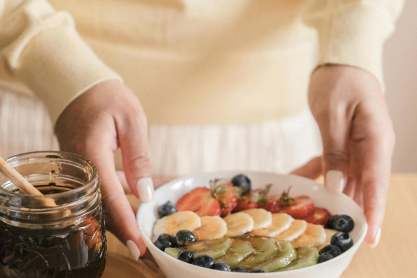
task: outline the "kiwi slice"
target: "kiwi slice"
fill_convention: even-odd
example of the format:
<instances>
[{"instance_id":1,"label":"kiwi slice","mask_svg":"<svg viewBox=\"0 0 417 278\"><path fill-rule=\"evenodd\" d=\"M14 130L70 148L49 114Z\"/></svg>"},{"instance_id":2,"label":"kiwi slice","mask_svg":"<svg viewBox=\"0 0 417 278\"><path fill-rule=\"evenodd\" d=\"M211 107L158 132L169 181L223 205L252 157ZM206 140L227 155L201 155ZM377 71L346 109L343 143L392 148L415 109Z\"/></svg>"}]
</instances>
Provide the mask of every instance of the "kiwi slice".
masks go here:
<instances>
[{"instance_id":1,"label":"kiwi slice","mask_svg":"<svg viewBox=\"0 0 417 278\"><path fill-rule=\"evenodd\" d=\"M257 265L261 264L272 256L278 251L278 247L275 240L263 237L253 237L246 240L252 245L255 251L238 265L250 269Z\"/></svg>"},{"instance_id":2,"label":"kiwi slice","mask_svg":"<svg viewBox=\"0 0 417 278\"><path fill-rule=\"evenodd\" d=\"M298 259L296 260L287 267L281 269L278 271L285 271L298 269L303 268L317 264L318 262L319 252L318 254L317 248L311 247L303 247L298 249L297 254L298 252Z\"/></svg>"},{"instance_id":3,"label":"kiwi slice","mask_svg":"<svg viewBox=\"0 0 417 278\"><path fill-rule=\"evenodd\" d=\"M178 255L179 252L183 250L185 250L185 248L167 248L163 251L172 257L175 257L173 258L177 259Z\"/></svg>"},{"instance_id":4,"label":"kiwi slice","mask_svg":"<svg viewBox=\"0 0 417 278\"><path fill-rule=\"evenodd\" d=\"M215 259L225 255L228 250L232 244L233 240L229 238L221 238L223 239L210 240L200 241L183 247L175 248L166 248L164 252L175 258L177 258L180 251L184 250L188 250L193 252L195 257L201 255L209 255Z\"/></svg>"},{"instance_id":5,"label":"kiwi slice","mask_svg":"<svg viewBox=\"0 0 417 278\"><path fill-rule=\"evenodd\" d=\"M255 267L253 268L262 269L266 272L273 272L285 267L286 267L292 263L295 259L296 261L296 253L294 248L290 242L286 241L282 241L276 243L278 247L278 251L271 257L264 262L257 266L253 266Z\"/></svg>"},{"instance_id":6,"label":"kiwi slice","mask_svg":"<svg viewBox=\"0 0 417 278\"><path fill-rule=\"evenodd\" d=\"M249 242L245 240L241 239L234 239L234 240L230 248L225 255L217 259L216 260L217 264L219 262L223 262L230 266L231 267L233 267L237 265L243 260L254 252L254 250Z\"/></svg>"}]
</instances>

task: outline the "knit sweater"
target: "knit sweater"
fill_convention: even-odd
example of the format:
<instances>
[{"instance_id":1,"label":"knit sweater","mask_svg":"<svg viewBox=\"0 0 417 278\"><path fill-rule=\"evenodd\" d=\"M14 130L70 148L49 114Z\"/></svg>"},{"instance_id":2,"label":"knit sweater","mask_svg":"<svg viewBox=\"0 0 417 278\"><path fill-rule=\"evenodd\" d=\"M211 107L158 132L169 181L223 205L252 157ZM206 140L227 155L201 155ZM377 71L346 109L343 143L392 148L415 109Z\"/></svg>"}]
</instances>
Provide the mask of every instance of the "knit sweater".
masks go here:
<instances>
[{"instance_id":1,"label":"knit sweater","mask_svg":"<svg viewBox=\"0 0 417 278\"><path fill-rule=\"evenodd\" d=\"M0 85L27 94L35 94L43 99L54 123L65 108L78 96L94 85L105 80L116 79L126 83L138 96L151 123L157 124L192 125L259 122L277 119L302 111L307 107L307 91L310 74L315 67L328 63L354 66L370 71L383 85L382 66L383 43L394 29L394 25L403 5L403 0L293 0L289 1L267 0L162 0L155 1L121 0L0 0Z\"/></svg>"}]
</instances>

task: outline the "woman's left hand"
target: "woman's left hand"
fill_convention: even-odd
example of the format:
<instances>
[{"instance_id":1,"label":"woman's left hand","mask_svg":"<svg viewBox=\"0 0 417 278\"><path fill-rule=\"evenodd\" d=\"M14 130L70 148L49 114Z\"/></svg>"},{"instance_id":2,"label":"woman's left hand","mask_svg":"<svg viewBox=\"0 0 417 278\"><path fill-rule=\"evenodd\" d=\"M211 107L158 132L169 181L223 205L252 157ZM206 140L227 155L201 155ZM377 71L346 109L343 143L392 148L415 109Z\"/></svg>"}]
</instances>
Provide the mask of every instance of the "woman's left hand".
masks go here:
<instances>
[{"instance_id":1,"label":"woman's left hand","mask_svg":"<svg viewBox=\"0 0 417 278\"><path fill-rule=\"evenodd\" d=\"M395 139L393 128L381 86L376 78L371 74L364 70L354 67L338 65L325 65L316 69L311 76L308 99L311 111L318 124L322 138L323 146L323 152L322 159L314 159L293 173L313 177L320 172L325 173L325 184L328 190L335 193L342 192L353 198L364 209L369 227L365 241L374 246L379 242L380 231L385 213L385 206L391 168L391 162Z\"/></svg>"}]
</instances>

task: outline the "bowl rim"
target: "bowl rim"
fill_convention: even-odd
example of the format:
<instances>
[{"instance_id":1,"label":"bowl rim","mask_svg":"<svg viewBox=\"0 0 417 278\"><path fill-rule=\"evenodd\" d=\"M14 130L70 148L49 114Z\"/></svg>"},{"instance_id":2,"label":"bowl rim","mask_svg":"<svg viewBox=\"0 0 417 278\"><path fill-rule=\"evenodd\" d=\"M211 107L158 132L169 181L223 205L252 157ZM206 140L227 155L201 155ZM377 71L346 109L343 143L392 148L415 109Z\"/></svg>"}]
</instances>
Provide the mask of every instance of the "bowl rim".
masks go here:
<instances>
[{"instance_id":1,"label":"bowl rim","mask_svg":"<svg viewBox=\"0 0 417 278\"><path fill-rule=\"evenodd\" d=\"M262 175L262 174L275 175L281 177L288 177L292 179L299 179L310 183L316 186L323 187L323 185L313 180L303 177L291 174L283 174L267 171L255 171L251 170L243 171L237 171L231 170L229 171L213 171L203 172L186 175L170 181L158 187L155 191L183 180L199 176L210 175L217 175L221 176L226 175L235 175L238 173ZM340 260L343 258L354 254L363 242L368 230L368 225L366 221L364 223L364 228L358 239L350 249L333 259L322 263L307 267L298 269L281 272L262 273L263 276L277 276L300 273L317 268L321 268ZM154 248L169 260L174 260L171 262L178 262L178 260L170 256L156 247L147 233L140 224L141 205L139 207L136 214L136 218L142 238L143 238L148 248ZM354 205L361 211L361 216L366 220L364 213L357 203L347 196L345 194L345 197L350 199ZM253 275L257 273L249 273L231 272L228 274L245 275ZM201 267L190 264L186 264L198 271L203 269ZM218 270L204 268L204 270L212 271L216 274ZM156 201L154 199L151 203Z\"/></svg>"}]
</instances>

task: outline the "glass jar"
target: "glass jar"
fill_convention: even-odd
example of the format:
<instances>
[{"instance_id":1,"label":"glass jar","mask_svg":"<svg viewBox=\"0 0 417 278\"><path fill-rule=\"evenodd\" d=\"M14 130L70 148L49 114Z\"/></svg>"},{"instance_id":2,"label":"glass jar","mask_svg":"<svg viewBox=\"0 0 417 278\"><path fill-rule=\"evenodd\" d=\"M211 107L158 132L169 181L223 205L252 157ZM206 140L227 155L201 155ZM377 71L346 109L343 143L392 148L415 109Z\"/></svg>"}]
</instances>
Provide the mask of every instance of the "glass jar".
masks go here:
<instances>
[{"instance_id":1,"label":"glass jar","mask_svg":"<svg viewBox=\"0 0 417 278\"><path fill-rule=\"evenodd\" d=\"M20 193L18 188L8 181L4 176L0 175L0 278L7 278L73 278L96 278L101 277L105 267L106 239L105 228L100 191L100 182L95 166L89 161L77 155L63 152L33 152L15 156L7 159L8 163L27 179L48 198L54 199L56 206L52 207L45 207L44 197L32 196Z\"/></svg>"}]
</instances>

